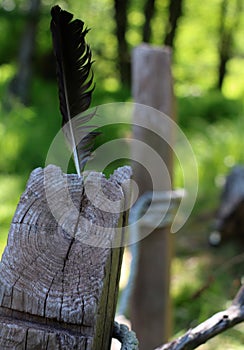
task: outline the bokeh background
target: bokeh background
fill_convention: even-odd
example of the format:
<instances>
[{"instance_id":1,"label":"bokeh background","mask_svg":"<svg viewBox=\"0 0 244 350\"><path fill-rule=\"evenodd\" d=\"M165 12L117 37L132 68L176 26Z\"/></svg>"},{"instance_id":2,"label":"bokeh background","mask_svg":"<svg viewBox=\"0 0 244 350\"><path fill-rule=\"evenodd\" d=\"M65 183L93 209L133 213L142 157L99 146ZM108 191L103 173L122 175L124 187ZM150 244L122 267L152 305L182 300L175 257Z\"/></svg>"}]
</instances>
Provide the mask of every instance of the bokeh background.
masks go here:
<instances>
[{"instance_id":1,"label":"bokeh background","mask_svg":"<svg viewBox=\"0 0 244 350\"><path fill-rule=\"evenodd\" d=\"M244 25L244 0L206 0L202 2L190 0L120 0L66 1L58 4L82 19L90 30L87 37L93 53L96 87L93 97L93 106L109 102L132 101L130 66L131 50L143 41L155 45L167 45L172 47L173 71L178 123L190 142L197 158L199 173L199 191L197 201L190 220L175 238L175 254L172 270L172 292L174 316L174 336L202 321L214 313L228 306L244 278L243 265L244 260L243 245L233 237L216 248L209 247L208 236L211 231L225 177L234 165L244 163L244 141L243 134L244 112L243 108L244 86L244 49L243 45ZM59 109L50 31L50 8L57 3L48 0L0 0L0 191L0 255L4 249L10 224L18 201L31 171L36 167L44 166L47 151L61 124ZM206 344L202 349L242 349L244 342L244 328L240 325ZM108 138L127 135L131 131L125 126L119 129L115 126L109 130ZM173 171L175 187L180 187L183 183L178 165ZM129 272L125 267L121 288ZM129 265L129 254L126 259Z\"/></svg>"}]
</instances>

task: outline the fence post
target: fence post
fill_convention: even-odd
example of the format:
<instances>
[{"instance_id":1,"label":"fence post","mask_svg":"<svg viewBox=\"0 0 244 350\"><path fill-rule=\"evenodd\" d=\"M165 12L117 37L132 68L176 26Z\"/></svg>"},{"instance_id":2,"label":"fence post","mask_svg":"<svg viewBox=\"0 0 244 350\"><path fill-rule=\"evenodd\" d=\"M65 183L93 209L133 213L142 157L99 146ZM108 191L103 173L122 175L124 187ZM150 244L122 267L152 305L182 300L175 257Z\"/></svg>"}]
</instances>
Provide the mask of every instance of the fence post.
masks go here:
<instances>
[{"instance_id":1,"label":"fence post","mask_svg":"<svg viewBox=\"0 0 244 350\"><path fill-rule=\"evenodd\" d=\"M109 350L118 292L118 285L123 252L122 244L126 219L126 202L128 195L128 185L131 174L130 167L119 168L108 180L101 174L93 172L88 175L84 181L76 175L63 174L59 167L49 166L43 169L39 168L34 170L31 175L25 191L22 195L12 222L6 247L0 265L0 349L40 349L53 350L64 349Z\"/></svg>"},{"instance_id":2,"label":"fence post","mask_svg":"<svg viewBox=\"0 0 244 350\"><path fill-rule=\"evenodd\" d=\"M132 296L131 311L132 328L136 332L140 346L140 350L146 350L151 349L166 341L169 336L171 328L170 297L169 298L170 269L172 250L172 236L168 227L155 229L150 235L138 243L139 254L138 261L138 271ZM133 93L135 102L152 107L166 114L172 118L174 114L174 105L173 86L171 72L171 52L169 48L159 48L144 44L134 49L132 65L132 79ZM134 131L133 138L138 139L153 148L160 156L163 160L166 166L166 172L168 172L172 181L172 150L166 141L162 140L150 131L150 124L152 121L148 115L148 108L144 113L142 108L135 108L134 121ZM133 158L138 161L133 168L133 175L139 187L141 196L144 192L155 190L160 191L171 190L171 184L166 180L167 176L158 179L157 184L157 188L153 188L150 177L142 165L147 163L147 155L140 151L140 147L132 149ZM165 132L173 134L172 126L165 121L165 125L158 125L159 129L165 128ZM147 129L136 126L137 121L140 125L143 118L143 125L147 125Z\"/></svg>"}]
</instances>

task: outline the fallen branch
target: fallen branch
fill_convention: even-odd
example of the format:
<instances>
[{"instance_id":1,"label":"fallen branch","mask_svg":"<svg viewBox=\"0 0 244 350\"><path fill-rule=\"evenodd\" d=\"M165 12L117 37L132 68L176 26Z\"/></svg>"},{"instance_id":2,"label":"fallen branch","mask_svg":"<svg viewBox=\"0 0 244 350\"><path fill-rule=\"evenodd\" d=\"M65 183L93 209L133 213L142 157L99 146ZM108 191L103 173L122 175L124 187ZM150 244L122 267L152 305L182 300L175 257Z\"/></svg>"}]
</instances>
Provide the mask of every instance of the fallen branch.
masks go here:
<instances>
[{"instance_id":1,"label":"fallen branch","mask_svg":"<svg viewBox=\"0 0 244 350\"><path fill-rule=\"evenodd\" d=\"M205 343L208 340L230 328L239 323L244 322L244 284L240 289L233 301L230 307L224 311L217 313L207 320L196 327L187 331L184 335L173 341L164 345L154 350L191 350L196 348L200 345Z\"/></svg>"}]
</instances>

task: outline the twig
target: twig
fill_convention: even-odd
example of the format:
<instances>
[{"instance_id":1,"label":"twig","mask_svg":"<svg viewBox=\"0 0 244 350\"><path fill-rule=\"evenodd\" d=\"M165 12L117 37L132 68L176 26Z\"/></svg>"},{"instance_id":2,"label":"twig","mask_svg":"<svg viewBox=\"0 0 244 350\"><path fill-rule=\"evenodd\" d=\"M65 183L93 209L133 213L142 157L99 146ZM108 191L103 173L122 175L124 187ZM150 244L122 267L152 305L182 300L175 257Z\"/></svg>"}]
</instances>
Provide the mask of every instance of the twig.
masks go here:
<instances>
[{"instance_id":1,"label":"twig","mask_svg":"<svg viewBox=\"0 0 244 350\"><path fill-rule=\"evenodd\" d=\"M154 350L191 350L196 348L200 345L204 343L208 340L230 328L239 323L244 322L244 284L238 292L232 303L230 307L224 311L217 313L207 320L196 327L187 331L184 335L173 341L164 345Z\"/></svg>"}]
</instances>

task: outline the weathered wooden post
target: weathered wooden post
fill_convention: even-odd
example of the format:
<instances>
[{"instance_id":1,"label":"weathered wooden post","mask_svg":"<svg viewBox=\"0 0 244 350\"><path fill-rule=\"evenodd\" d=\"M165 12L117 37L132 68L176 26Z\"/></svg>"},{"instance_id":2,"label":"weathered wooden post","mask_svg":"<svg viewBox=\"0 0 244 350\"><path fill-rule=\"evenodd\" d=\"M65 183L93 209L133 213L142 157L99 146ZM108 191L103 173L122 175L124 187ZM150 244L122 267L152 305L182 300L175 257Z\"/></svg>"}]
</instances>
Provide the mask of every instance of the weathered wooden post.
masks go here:
<instances>
[{"instance_id":1,"label":"weathered wooden post","mask_svg":"<svg viewBox=\"0 0 244 350\"><path fill-rule=\"evenodd\" d=\"M244 166L240 165L236 165L227 176L226 180L221 196L221 200L216 216L214 224L215 231L212 232L209 238L209 240L212 245L216 245L220 244L222 240L235 239L239 239L242 243L244 240L244 174Z\"/></svg>"},{"instance_id":2,"label":"weathered wooden post","mask_svg":"<svg viewBox=\"0 0 244 350\"><path fill-rule=\"evenodd\" d=\"M26 349L30 350L83 349L109 350L110 346L112 330L118 291L118 284L123 251L123 238L126 221L126 207L131 171L129 167L118 168L108 180L100 173L92 172L84 179L74 175L63 174L59 167L49 166L44 169L38 168L32 172L25 191L22 195L11 225L7 245L0 264L0 349Z\"/></svg>"},{"instance_id":3,"label":"weathered wooden post","mask_svg":"<svg viewBox=\"0 0 244 350\"><path fill-rule=\"evenodd\" d=\"M170 278L170 269L172 250L172 237L168 226L156 229L147 237L138 243L139 247L138 270L132 297L131 312L132 328L136 332L140 345L140 350L146 350L151 349L166 341L170 335L171 322L169 288ZM153 107L171 117L174 117L174 105L173 86L171 72L171 52L169 48L159 48L143 44L134 50L133 54L132 77L134 101L138 103ZM133 159L137 159L137 163L133 168L133 175L139 187L141 195L148 191L171 191L170 177L172 180L172 150L165 138L172 139L173 135L172 125L166 120L164 126L161 119L156 119L148 113L148 109L141 108L135 108L134 121L134 139L138 139L152 148L159 154L165 164L165 169L160 170L156 183L152 184L150 176L143 166L150 156L141 150L139 146L132 149ZM165 139L151 132L152 126L156 129L164 129ZM141 127L135 124L146 125L146 127ZM142 233L145 228L141 227Z\"/></svg>"}]
</instances>

